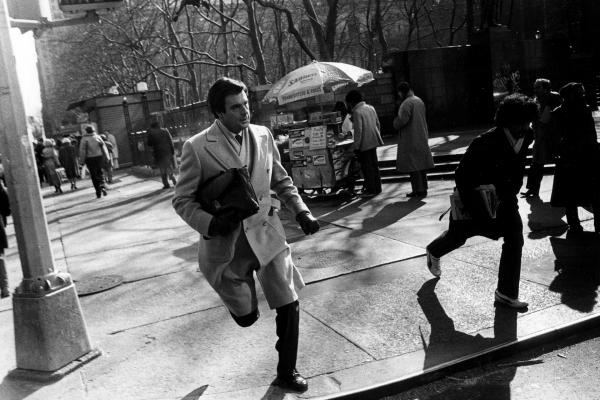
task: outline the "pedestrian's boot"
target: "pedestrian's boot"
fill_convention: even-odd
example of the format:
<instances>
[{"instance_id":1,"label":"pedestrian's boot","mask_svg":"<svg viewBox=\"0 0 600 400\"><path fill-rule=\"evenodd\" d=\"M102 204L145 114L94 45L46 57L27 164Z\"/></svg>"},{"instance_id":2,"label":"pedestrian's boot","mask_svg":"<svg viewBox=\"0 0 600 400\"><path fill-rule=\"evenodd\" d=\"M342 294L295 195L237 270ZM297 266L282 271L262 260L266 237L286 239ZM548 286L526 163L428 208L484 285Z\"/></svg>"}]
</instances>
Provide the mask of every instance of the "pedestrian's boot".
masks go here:
<instances>
[{"instance_id":1,"label":"pedestrian's boot","mask_svg":"<svg viewBox=\"0 0 600 400\"><path fill-rule=\"evenodd\" d=\"M176 185L177 181L174 175L172 174L171 173L170 179L174 187Z\"/></svg>"},{"instance_id":2,"label":"pedestrian's boot","mask_svg":"<svg viewBox=\"0 0 600 400\"><path fill-rule=\"evenodd\" d=\"M8 278L4 260L3 258L0 258L0 298L4 298L9 297L10 294L8 282Z\"/></svg>"},{"instance_id":3,"label":"pedestrian's boot","mask_svg":"<svg viewBox=\"0 0 600 400\"><path fill-rule=\"evenodd\" d=\"M299 392L305 392L308 388L308 382L296 371L296 365L299 331L299 304L297 300L291 303L276 309L277 314L276 319L276 331L278 340L275 346L279 354L279 360L277 368L277 377L272 385Z\"/></svg>"}]
</instances>

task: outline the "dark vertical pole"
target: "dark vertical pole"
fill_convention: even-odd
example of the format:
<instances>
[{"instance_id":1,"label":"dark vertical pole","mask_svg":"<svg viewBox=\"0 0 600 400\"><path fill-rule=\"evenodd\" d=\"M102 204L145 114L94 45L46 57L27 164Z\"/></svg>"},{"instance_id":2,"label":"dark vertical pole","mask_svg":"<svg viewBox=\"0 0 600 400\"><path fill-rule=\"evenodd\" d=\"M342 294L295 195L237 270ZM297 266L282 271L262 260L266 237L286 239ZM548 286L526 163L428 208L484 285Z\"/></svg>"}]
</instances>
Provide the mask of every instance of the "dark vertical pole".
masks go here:
<instances>
[{"instance_id":1,"label":"dark vertical pole","mask_svg":"<svg viewBox=\"0 0 600 400\"><path fill-rule=\"evenodd\" d=\"M132 132L132 128L131 121L127 99L125 96L122 103L124 119L125 121L125 126L128 138L130 143L130 147L132 152L133 164L138 166L138 159L136 138L135 137L134 132Z\"/></svg>"}]
</instances>

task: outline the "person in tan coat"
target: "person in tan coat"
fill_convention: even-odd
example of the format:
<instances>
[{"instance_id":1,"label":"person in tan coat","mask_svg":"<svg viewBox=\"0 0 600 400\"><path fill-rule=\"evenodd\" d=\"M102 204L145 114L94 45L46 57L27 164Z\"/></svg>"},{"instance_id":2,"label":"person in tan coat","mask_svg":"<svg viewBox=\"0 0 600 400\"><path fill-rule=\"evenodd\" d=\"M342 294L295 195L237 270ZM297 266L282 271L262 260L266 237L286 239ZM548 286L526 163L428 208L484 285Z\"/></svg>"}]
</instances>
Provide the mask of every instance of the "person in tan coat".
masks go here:
<instances>
[{"instance_id":1,"label":"person in tan coat","mask_svg":"<svg viewBox=\"0 0 600 400\"><path fill-rule=\"evenodd\" d=\"M216 119L210 127L187 140L183 145L179 179L175 187L173 207L183 220L199 233L199 267L208 282L219 295L236 323L243 327L251 326L259 317L254 277L255 272L270 308L277 310L276 331L278 338L276 345L279 355L275 385L298 391L305 391L308 387L306 381L296 370L299 318L298 290L304 286L303 279L293 262L283 227L278 215L280 201L290 210L306 234L312 234L319 230L319 223L310 213L280 161L280 156L272 134L266 127L251 124L246 85L241 82L228 78L220 78L211 87L208 94L208 103ZM259 212L241 221L227 216L210 214L195 200L197 187L225 170L247 166L250 174L250 180L259 203ZM271 191L276 195L276 199L271 196Z\"/></svg>"},{"instance_id":2,"label":"person in tan coat","mask_svg":"<svg viewBox=\"0 0 600 400\"><path fill-rule=\"evenodd\" d=\"M433 168L434 164L431 152L428 143L428 129L426 119L426 110L423 101L415 95L407 82L401 82L398 86L398 95L401 102L398 113L393 122L394 128L399 131L396 167L400 173L408 173L410 176L412 191L405 196L409 197L422 197L427 196L428 183L426 171Z\"/></svg>"}]
</instances>

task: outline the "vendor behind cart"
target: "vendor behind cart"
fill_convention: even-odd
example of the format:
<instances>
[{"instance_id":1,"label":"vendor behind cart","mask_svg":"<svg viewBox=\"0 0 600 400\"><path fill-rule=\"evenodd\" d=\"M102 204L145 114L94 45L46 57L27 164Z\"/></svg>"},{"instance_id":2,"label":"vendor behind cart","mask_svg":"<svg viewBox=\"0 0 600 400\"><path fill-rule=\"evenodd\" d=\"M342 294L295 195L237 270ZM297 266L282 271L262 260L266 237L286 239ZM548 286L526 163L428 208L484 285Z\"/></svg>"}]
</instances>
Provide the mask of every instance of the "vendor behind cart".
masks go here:
<instances>
[{"instance_id":1,"label":"vendor behind cart","mask_svg":"<svg viewBox=\"0 0 600 400\"><path fill-rule=\"evenodd\" d=\"M354 143L352 148L357 155L360 163L364 179L364 189L361 197L372 197L380 194L382 190L376 148L384 144L380 134L380 123L376 112L373 106L366 104L359 91L353 90L347 94L345 99L348 107L352 112L352 122L354 130Z\"/></svg>"},{"instance_id":2,"label":"vendor behind cart","mask_svg":"<svg viewBox=\"0 0 600 400\"><path fill-rule=\"evenodd\" d=\"M353 124L351 118L351 114L348 110L345 103L341 101L337 101L334 107L334 110L340 113L342 120L342 132L345 137L349 137L353 136Z\"/></svg>"}]
</instances>

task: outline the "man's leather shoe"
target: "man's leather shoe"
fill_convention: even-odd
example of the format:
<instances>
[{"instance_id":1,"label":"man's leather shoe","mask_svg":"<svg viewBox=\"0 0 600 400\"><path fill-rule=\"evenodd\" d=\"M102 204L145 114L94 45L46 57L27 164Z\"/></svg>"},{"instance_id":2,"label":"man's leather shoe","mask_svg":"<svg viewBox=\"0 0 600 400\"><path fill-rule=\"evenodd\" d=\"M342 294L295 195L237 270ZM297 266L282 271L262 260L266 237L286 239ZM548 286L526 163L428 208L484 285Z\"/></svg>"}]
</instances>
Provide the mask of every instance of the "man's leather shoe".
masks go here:
<instances>
[{"instance_id":1,"label":"man's leather shoe","mask_svg":"<svg viewBox=\"0 0 600 400\"><path fill-rule=\"evenodd\" d=\"M495 292L495 300L496 302L511 308L524 310L528 308L528 303L514 298L509 297L501 293L497 290Z\"/></svg>"},{"instance_id":2,"label":"man's leather shoe","mask_svg":"<svg viewBox=\"0 0 600 400\"><path fill-rule=\"evenodd\" d=\"M305 392L308 388L308 384L305 378L303 378L295 369L290 376L278 376L273 383L273 385L283 388L299 392Z\"/></svg>"}]
</instances>

